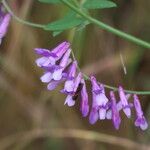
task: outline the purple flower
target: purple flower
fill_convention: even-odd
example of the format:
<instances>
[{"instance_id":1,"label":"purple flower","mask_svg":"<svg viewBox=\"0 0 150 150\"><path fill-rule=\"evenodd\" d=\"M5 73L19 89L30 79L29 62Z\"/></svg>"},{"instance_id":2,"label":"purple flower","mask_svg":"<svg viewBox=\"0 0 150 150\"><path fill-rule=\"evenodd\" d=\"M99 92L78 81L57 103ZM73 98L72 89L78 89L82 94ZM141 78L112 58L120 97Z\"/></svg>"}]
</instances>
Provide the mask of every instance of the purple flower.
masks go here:
<instances>
[{"instance_id":1,"label":"purple flower","mask_svg":"<svg viewBox=\"0 0 150 150\"><path fill-rule=\"evenodd\" d=\"M95 77L93 76L91 76L92 90L93 97L92 108L89 118L90 123L93 124L98 120L99 117L100 120L104 120L106 116L106 110L108 109L108 105L107 105L109 100L108 99L105 94L104 87L102 84L100 86L97 82Z\"/></svg>"},{"instance_id":2,"label":"purple flower","mask_svg":"<svg viewBox=\"0 0 150 150\"><path fill-rule=\"evenodd\" d=\"M99 118L98 108L97 107L93 107L93 105L89 116L89 120L90 124L95 124Z\"/></svg>"},{"instance_id":3,"label":"purple flower","mask_svg":"<svg viewBox=\"0 0 150 150\"><path fill-rule=\"evenodd\" d=\"M71 51L71 49L68 49L62 58L58 67L56 65L56 67L53 73L53 79L56 80L60 80L62 78L62 74L64 70L67 66L68 64Z\"/></svg>"},{"instance_id":4,"label":"purple flower","mask_svg":"<svg viewBox=\"0 0 150 150\"><path fill-rule=\"evenodd\" d=\"M55 65L56 61L58 61L69 48L70 46L71 45L67 42L63 42L61 43L57 46L57 47L50 51L46 49L39 48L35 48L35 52L39 55L43 56L42 57L37 59L36 62L37 66L41 67L44 66Z\"/></svg>"},{"instance_id":5,"label":"purple flower","mask_svg":"<svg viewBox=\"0 0 150 150\"><path fill-rule=\"evenodd\" d=\"M74 106L75 104L75 100L73 99L73 95L69 94L69 96L68 94L64 103L65 106L66 104L70 107Z\"/></svg>"},{"instance_id":6,"label":"purple flower","mask_svg":"<svg viewBox=\"0 0 150 150\"><path fill-rule=\"evenodd\" d=\"M82 116L85 117L88 115L89 111L88 97L88 95L85 82L83 78L81 81L82 86L81 93L81 102L80 111L82 112Z\"/></svg>"},{"instance_id":7,"label":"purple flower","mask_svg":"<svg viewBox=\"0 0 150 150\"><path fill-rule=\"evenodd\" d=\"M134 96L134 105L136 112L137 117L135 121L135 126L139 127L143 130L146 130L148 128L148 124L143 114L143 113L140 102L138 96L134 94L133 98Z\"/></svg>"},{"instance_id":8,"label":"purple flower","mask_svg":"<svg viewBox=\"0 0 150 150\"><path fill-rule=\"evenodd\" d=\"M50 72L45 72L44 75L41 76L40 80L44 83L49 83L53 78L52 77L52 73Z\"/></svg>"},{"instance_id":9,"label":"purple flower","mask_svg":"<svg viewBox=\"0 0 150 150\"><path fill-rule=\"evenodd\" d=\"M79 73L76 78L75 78L73 83L73 87L70 88L73 90L68 90L71 92L64 92L64 90L62 91L68 95L66 99L64 104L67 104L69 106L74 106L75 104L76 95L77 97L79 92L78 89L78 88L82 79L82 73Z\"/></svg>"},{"instance_id":10,"label":"purple flower","mask_svg":"<svg viewBox=\"0 0 150 150\"><path fill-rule=\"evenodd\" d=\"M74 92L74 81L76 73L77 67L77 61L74 61L71 65L69 70L66 82L65 81L63 92L69 92L67 93L71 92Z\"/></svg>"},{"instance_id":11,"label":"purple flower","mask_svg":"<svg viewBox=\"0 0 150 150\"><path fill-rule=\"evenodd\" d=\"M47 83L49 83L52 79L57 81L61 80L61 77L62 79L64 69L67 67L71 51L71 49L68 49L62 58L59 65L55 65L47 66L47 69L48 71L44 73L44 75L40 78L42 82Z\"/></svg>"},{"instance_id":12,"label":"purple flower","mask_svg":"<svg viewBox=\"0 0 150 150\"><path fill-rule=\"evenodd\" d=\"M131 116L131 112L130 105L128 103L124 90L121 85L120 87L119 85L119 93L120 99L122 104L123 110L127 117L130 118Z\"/></svg>"},{"instance_id":13,"label":"purple flower","mask_svg":"<svg viewBox=\"0 0 150 150\"><path fill-rule=\"evenodd\" d=\"M118 111L116 100L115 95L113 91L110 91L111 106L112 113L112 117L113 123L116 129L120 129L119 128L121 122L121 119L119 113L119 109Z\"/></svg>"},{"instance_id":14,"label":"purple flower","mask_svg":"<svg viewBox=\"0 0 150 150\"><path fill-rule=\"evenodd\" d=\"M110 106L107 112L106 117L108 119L112 119L112 110ZM117 110L120 111L123 109L122 102L120 100L117 104ZM128 101L131 95L130 94L126 94L126 97L127 101ZM128 106L133 107L133 104L131 103L128 104L130 105ZM109 105L111 106L111 104Z\"/></svg>"},{"instance_id":15,"label":"purple flower","mask_svg":"<svg viewBox=\"0 0 150 150\"><path fill-rule=\"evenodd\" d=\"M47 83L48 83L47 88L47 89L51 91L55 89L58 85L64 82L64 88L60 91L63 93L67 95L64 104L66 104L70 107L75 105L76 100L80 94L81 101L80 99L80 110L82 114L83 118L89 115L89 120L90 124L93 124L97 122L97 120L112 119L113 124L116 129L119 129L121 122L120 111L123 110L126 116L129 118L131 117L131 109L133 106L133 104L128 102L128 100L130 96L130 94L126 94L122 86L119 86L119 97L120 99L118 103L115 96L114 91L110 91L110 100L106 97L105 92L104 85L99 83L94 76L91 76L90 79L92 87L92 107L89 114L89 106L88 95L85 81L81 72L77 72L77 69L78 65L76 60L72 62L72 60L70 57L71 52L70 45L68 42L64 42L60 44L57 47L50 51L46 49L38 48L35 49L36 53L41 56L41 57L36 60L36 64L43 69L44 69L45 73L40 78L42 82ZM148 124L143 114L139 100L137 96L138 95L134 95L134 105L136 112L137 117L136 118L135 122L135 126L139 127L143 130L147 129L148 128ZM3 19L3 15L2 14L0 17L0 23ZM1 15L1 11L0 9L0 13Z\"/></svg>"},{"instance_id":16,"label":"purple flower","mask_svg":"<svg viewBox=\"0 0 150 150\"><path fill-rule=\"evenodd\" d=\"M7 31L10 21L11 17L12 16L8 13L3 16L2 11L1 13L0 16L1 14L0 25L0 45L2 40L2 39L5 35Z\"/></svg>"}]
</instances>

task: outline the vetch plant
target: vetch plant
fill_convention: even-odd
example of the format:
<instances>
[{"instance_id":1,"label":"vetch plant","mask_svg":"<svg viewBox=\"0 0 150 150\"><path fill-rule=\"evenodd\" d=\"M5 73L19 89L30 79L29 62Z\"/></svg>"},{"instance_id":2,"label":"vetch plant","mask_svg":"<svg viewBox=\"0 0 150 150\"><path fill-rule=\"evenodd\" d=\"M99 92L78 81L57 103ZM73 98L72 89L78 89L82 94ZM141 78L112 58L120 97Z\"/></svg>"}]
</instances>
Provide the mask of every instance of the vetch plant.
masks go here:
<instances>
[{"instance_id":1,"label":"vetch plant","mask_svg":"<svg viewBox=\"0 0 150 150\"><path fill-rule=\"evenodd\" d=\"M63 88L60 92L66 95L66 100L63 102L70 107L74 106L76 101L79 96L80 98L80 110L83 117L89 117L90 124L95 124L99 120L103 120L107 119L112 120L115 128L118 130L121 124L121 120L120 111L123 111L127 118L131 118L132 114L131 110L134 109L136 113L135 126L139 127L143 130L148 129L148 124L142 110L139 99L137 95L146 95L150 94L150 91L136 91L124 90L120 84L118 88L114 87L98 82L94 75L89 77L81 71L77 61L73 52L71 48L71 44L66 41L58 44L55 48L51 50L43 48L35 48L35 53L40 56L36 61L37 66L44 70L44 74L40 77L41 82L46 83L48 91L54 90L58 85L63 84ZM11 15L16 21L33 27L40 28L46 31L51 31L54 36L58 35L66 30L70 29L75 28L79 30L86 27L87 25L92 23L98 26L98 27L111 33L145 48L150 49L150 43L137 38L129 34L125 33L106 24L90 16L90 10L95 9L104 9L108 8L117 7L115 3L110 0L84 0L79 2L78 0L39 0L39 2L50 4L64 5L68 7L69 9L65 16L64 16L59 20L46 24L38 24L23 20L15 15L8 5L6 0L1 0L0 19L0 40L5 36L10 21ZM92 105L90 108L89 102L89 98L86 85L90 80L91 86L92 101ZM105 88L111 89L109 97L105 92ZM9 13L3 13L2 8L3 6ZM117 100L115 91L118 91L118 95L119 99ZM133 102L129 102L129 97L133 97Z\"/></svg>"},{"instance_id":2,"label":"vetch plant","mask_svg":"<svg viewBox=\"0 0 150 150\"><path fill-rule=\"evenodd\" d=\"M88 80L86 76L78 69L77 70L78 66L77 60L73 60L70 58L71 48L70 46L66 47L66 45L71 45L67 42L62 42L52 50L50 51L41 48L39 53L39 48L37 49L36 47L35 51L38 55L42 55L42 57L38 58L36 62L38 66L44 69L44 75L40 78L42 82L47 83L48 83L47 89L51 91L55 89L57 85L61 83L64 84L64 88L59 92L66 94L67 96L65 101L64 104L69 106L70 107L74 106L75 102L79 95L81 95L80 104L81 104L80 109L81 112L83 117L85 117L89 115L89 120L90 124L94 124L99 120L103 120L107 119L112 120L113 124L116 129L119 129L121 122L120 111L123 111L128 118L131 118L131 109L135 110L137 116L135 122L135 126L139 127L143 130L147 129L148 125L143 113L140 103L140 102L136 94L133 95L134 99L134 103L129 103L128 100L131 95L127 95L127 91L126 93L121 85L118 89L119 100L117 102L114 91L110 91L110 97L106 96L105 91L104 85L103 84L98 82L94 76L90 76L89 80L91 83L92 102L92 106L90 109L89 104L88 94L87 92L85 80L89 81ZM52 65L50 60L49 62L48 58L49 60L50 55L44 55L48 52L51 53L60 47L59 51L63 51L63 55L59 58L61 60L56 60L54 64ZM39 66L39 60L43 58L43 55L47 62L47 60L48 60L48 64L42 61ZM65 45L63 46L60 45Z\"/></svg>"}]
</instances>

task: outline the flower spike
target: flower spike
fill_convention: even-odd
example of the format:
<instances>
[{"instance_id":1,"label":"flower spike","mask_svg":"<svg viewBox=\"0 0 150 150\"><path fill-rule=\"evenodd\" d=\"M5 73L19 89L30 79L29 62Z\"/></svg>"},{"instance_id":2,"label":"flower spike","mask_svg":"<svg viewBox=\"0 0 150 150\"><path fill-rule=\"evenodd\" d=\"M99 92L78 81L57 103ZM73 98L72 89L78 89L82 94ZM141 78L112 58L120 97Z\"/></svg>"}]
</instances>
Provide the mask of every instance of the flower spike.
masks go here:
<instances>
[{"instance_id":1,"label":"flower spike","mask_svg":"<svg viewBox=\"0 0 150 150\"><path fill-rule=\"evenodd\" d=\"M50 91L54 90L59 84L64 83L63 89L60 92L66 94L66 98L64 104L70 107L74 106L78 97L80 96L80 110L83 117L87 117L89 114L89 120L90 124L95 124L99 120L103 120L107 119L112 120L114 127L118 130L121 124L121 120L120 111L123 110L126 116L129 118L131 117L131 109L134 107L136 111L136 115L135 126L139 127L143 130L148 129L148 124L145 118L137 95L134 95L134 104L128 101L132 94L126 94L122 86L119 86L118 93L119 91L119 101L117 102L114 91L110 91L109 98L108 100L105 92L104 85L99 83L93 75L90 78L92 89L92 106L90 109L89 102L89 98L83 73L77 70L78 66L77 61L70 58L71 50L69 42L63 42L57 46L57 47L50 51L46 49L38 48L34 49L36 53L41 56L41 57L36 60L36 64L45 71L44 75L40 78L43 83L47 83L47 89Z\"/></svg>"}]
</instances>

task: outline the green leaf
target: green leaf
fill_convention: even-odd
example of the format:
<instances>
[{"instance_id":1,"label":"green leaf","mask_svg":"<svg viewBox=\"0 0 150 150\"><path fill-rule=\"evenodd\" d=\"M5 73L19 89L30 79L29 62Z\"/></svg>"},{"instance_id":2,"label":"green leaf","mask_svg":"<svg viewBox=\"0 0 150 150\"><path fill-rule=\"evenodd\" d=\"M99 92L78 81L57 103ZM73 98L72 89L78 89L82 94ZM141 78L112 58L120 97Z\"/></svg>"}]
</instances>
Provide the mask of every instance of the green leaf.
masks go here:
<instances>
[{"instance_id":1,"label":"green leaf","mask_svg":"<svg viewBox=\"0 0 150 150\"><path fill-rule=\"evenodd\" d=\"M65 17L57 21L47 24L44 28L46 30L56 31L60 31L72 28L77 26L83 23L85 20L76 16L77 15L73 12L69 12Z\"/></svg>"},{"instance_id":2,"label":"green leaf","mask_svg":"<svg viewBox=\"0 0 150 150\"><path fill-rule=\"evenodd\" d=\"M52 33L53 37L54 37L62 33L64 31L59 30L61 31L55 31Z\"/></svg>"},{"instance_id":3,"label":"green leaf","mask_svg":"<svg viewBox=\"0 0 150 150\"><path fill-rule=\"evenodd\" d=\"M56 4L61 3L61 1L59 0L39 0L39 2L47 3Z\"/></svg>"},{"instance_id":4,"label":"green leaf","mask_svg":"<svg viewBox=\"0 0 150 150\"><path fill-rule=\"evenodd\" d=\"M87 0L83 5L84 8L91 9L99 9L110 8L118 6L114 3L114 2L106 0Z\"/></svg>"},{"instance_id":5,"label":"green leaf","mask_svg":"<svg viewBox=\"0 0 150 150\"><path fill-rule=\"evenodd\" d=\"M85 21L81 24L78 26L77 31L79 31L86 27L86 26L90 24L90 22L86 20L87 21Z\"/></svg>"}]
</instances>

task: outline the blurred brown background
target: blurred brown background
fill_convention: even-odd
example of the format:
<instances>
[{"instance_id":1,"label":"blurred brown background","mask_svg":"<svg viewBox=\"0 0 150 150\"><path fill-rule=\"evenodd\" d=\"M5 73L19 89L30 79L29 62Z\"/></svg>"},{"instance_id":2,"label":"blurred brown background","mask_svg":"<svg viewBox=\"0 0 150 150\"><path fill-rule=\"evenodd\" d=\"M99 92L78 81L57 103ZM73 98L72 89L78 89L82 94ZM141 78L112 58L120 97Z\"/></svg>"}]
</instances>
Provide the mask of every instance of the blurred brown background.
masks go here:
<instances>
[{"instance_id":1,"label":"blurred brown background","mask_svg":"<svg viewBox=\"0 0 150 150\"><path fill-rule=\"evenodd\" d=\"M79 109L79 104L72 108L64 107L64 102L65 96L59 93L60 87L52 92L47 91L46 86L40 82L39 78L42 74L42 70L35 65L35 60L37 57L33 50L35 47L52 48L59 42L69 39L71 35L72 31L67 31L57 37L52 37L52 33L26 26L19 23L12 19L8 34L3 40L0 50L0 138L0 150L47 150L51 149L56 150L70 149L74 150L78 149L83 150L103 150L138 149L132 141L136 142L140 150L141 150L144 144L149 145L150 129L143 132L134 126L134 118L128 119L122 115L122 122L120 130L116 131L110 121L99 121L94 125L90 125L87 118L82 118ZM88 25L83 31L76 31L72 47L83 71L88 74L95 74L100 82L115 86L122 84L126 89L135 90L150 90L150 80L149 76L150 72L150 51L115 36L107 32L100 29L94 25ZM150 42L150 0L113 0L118 4L118 8L107 9L98 11L92 11L91 14L95 17L114 27L134 35L142 39ZM63 15L67 8L63 6L48 5L40 3L36 0L10 0L9 4L17 16L24 19L39 23L47 23L55 20ZM150 105L149 96L140 96L145 114L147 119L149 119L150 109ZM72 129L88 130L82 136L86 137L90 136L90 140L84 140L77 137L78 132L74 133ZM120 58L120 52L123 57L125 65L127 69L127 73L125 76ZM99 134L99 139L95 135L85 134L89 131L95 131ZM90 83L87 83L89 88L90 92ZM100 137L104 138L106 136L104 142ZM123 137L116 139L114 137ZM122 139L126 137L127 141ZM149 146L144 149L150 149ZM113 137L108 136L113 134ZM105 136L101 135L103 132Z\"/></svg>"}]
</instances>

